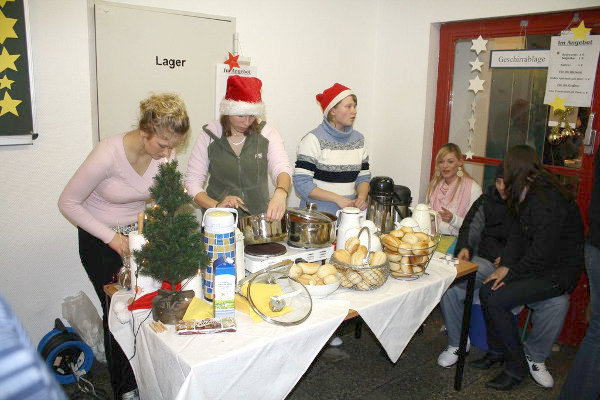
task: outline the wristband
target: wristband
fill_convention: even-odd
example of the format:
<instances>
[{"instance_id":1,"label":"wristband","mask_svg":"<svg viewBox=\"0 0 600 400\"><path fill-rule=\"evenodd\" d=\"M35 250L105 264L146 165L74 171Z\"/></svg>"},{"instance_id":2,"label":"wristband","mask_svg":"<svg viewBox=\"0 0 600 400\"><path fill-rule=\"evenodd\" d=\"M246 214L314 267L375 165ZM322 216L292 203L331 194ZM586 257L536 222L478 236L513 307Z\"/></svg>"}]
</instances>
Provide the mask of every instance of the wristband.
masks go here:
<instances>
[{"instance_id":1,"label":"wristband","mask_svg":"<svg viewBox=\"0 0 600 400\"><path fill-rule=\"evenodd\" d=\"M289 195L288 191L282 187L281 186L277 186L275 189L275 190L280 189L284 191L286 195L287 198Z\"/></svg>"}]
</instances>

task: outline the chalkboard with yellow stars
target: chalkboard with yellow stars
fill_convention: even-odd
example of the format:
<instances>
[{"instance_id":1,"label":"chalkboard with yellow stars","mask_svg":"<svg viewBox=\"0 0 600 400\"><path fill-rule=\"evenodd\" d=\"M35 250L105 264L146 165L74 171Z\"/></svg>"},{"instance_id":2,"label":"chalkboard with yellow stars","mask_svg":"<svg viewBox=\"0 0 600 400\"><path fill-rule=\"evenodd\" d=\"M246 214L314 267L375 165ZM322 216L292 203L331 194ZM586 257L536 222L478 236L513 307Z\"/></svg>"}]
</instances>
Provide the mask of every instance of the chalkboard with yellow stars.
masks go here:
<instances>
[{"instance_id":1,"label":"chalkboard with yellow stars","mask_svg":"<svg viewBox=\"0 0 600 400\"><path fill-rule=\"evenodd\" d=\"M0 0L0 135L21 135L33 133L33 128L27 46L23 0Z\"/></svg>"}]
</instances>

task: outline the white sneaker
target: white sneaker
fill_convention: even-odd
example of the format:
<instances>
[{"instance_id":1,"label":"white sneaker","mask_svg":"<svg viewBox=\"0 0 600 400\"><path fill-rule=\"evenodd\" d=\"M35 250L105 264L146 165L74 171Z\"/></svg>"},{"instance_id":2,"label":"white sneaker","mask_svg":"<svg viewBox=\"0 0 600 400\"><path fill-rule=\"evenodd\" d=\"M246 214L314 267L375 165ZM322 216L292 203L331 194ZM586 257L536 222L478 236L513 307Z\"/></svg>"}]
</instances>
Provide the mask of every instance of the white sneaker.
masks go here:
<instances>
[{"instance_id":1,"label":"white sneaker","mask_svg":"<svg viewBox=\"0 0 600 400\"><path fill-rule=\"evenodd\" d=\"M532 377L535 381L537 383L541 386L547 388L552 388L554 384L554 381L552 376L547 369L544 362L538 363L533 362L527 354L526 358L529 366L530 373Z\"/></svg>"},{"instance_id":2,"label":"white sneaker","mask_svg":"<svg viewBox=\"0 0 600 400\"><path fill-rule=\"evenodd\" d=\"M445 368L448 368L454 365L458 360L458 352L459 348L452 346L448 346L439 356L437 360L438 365ZM467 340L466 351L468 353L470 349L470 340Z\"/></svg>"},{"instance_id":3,"label":"white sneaker","mask_svg":"<svg viewBox=\"0 0 600 400\"><path fill-rule=\"evenodd\" d=\"M343 344L343 340L338 336L335 336L329 343L330 346L337 347Z\"/></svg>"}]
</instances>

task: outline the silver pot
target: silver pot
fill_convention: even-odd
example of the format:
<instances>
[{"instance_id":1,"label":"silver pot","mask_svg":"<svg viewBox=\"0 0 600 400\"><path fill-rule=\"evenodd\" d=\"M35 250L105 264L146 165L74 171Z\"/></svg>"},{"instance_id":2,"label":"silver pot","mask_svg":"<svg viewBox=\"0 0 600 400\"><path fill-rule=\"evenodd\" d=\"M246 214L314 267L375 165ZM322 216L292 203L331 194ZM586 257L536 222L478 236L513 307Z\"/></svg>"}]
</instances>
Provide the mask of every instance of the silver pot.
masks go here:
<instances>
[{"instance_id":1,"label":"silver pot","mask_svg":"<svg viewBox=\"0 0 600 400\"><path fill-rule=\"evenodd\" d=\"M287 236L287 212L280 221L267 221L264 213L260 214L247 216L238 219L238 226L244 236L244 241L245 245L260 244L281 241L285 240Z\"/></svg>"},{"instance_id":2,"label":"silver pot","mask_svg":"<svg viewBox=\"0 0 600 400\"><path fill-rule=\"evenodd\" d=\"M287 226L288 238L288 244L296 247L309 248L321 248L330 246L335 241L337 217L328 213L321 212L296 208L289 208L286 213L288 220Z\"/></svg>"}]
</instances>

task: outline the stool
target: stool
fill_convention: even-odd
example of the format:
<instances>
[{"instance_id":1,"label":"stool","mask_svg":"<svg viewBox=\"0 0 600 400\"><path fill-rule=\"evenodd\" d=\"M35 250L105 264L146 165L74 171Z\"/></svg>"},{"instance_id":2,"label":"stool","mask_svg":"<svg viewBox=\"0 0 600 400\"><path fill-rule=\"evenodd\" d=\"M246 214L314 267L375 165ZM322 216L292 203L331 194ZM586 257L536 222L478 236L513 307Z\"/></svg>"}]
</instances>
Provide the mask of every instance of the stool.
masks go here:
<instances>
[{"instance_id":1,"label":"stool","mask_svg":"<svg viewBox=\"0 0 600 400\"><path fill-rule=\"evenodd\" d=\"M472 345L486 351L488 351L486 327L481 304L473 304L471 314L471 318L469 328L469 338ZM527 328L531 319L532 309L528 307L528 311L525 323L520 333L521 343L525 342L527 335ZM514 316L517 321L518 314Z\"/></svg>"}]
</instances>

